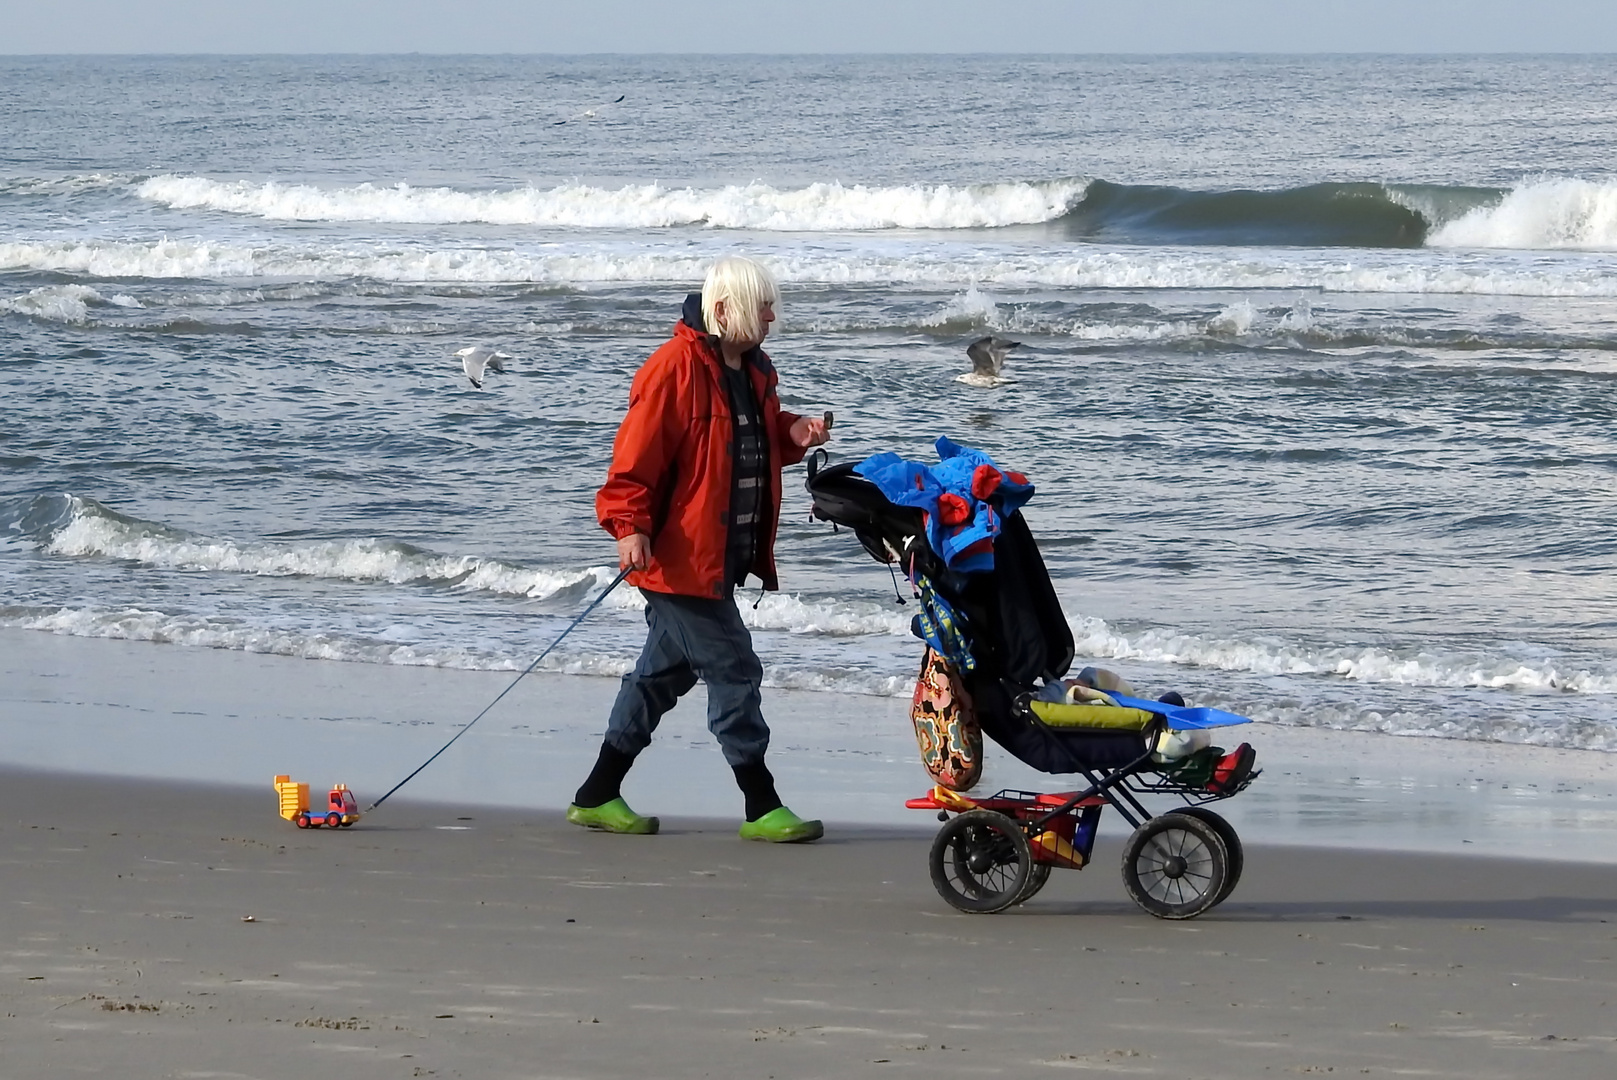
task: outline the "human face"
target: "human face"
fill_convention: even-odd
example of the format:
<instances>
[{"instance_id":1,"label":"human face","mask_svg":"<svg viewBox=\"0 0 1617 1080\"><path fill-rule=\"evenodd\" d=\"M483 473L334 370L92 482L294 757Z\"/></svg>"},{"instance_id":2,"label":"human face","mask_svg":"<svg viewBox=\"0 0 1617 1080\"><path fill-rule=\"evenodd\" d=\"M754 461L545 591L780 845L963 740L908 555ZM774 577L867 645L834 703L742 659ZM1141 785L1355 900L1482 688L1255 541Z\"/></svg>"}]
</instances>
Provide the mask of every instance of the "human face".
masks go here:
<instances>
[{"instance_id":1,"label":"human face","mask_svg":"<svg viewBox=\"0 0 1617 1080\"><path fill-rule=\"evenodd\" d=\"M776 318L773 301L765 301L759 305L757 325L759 333L755 340L737 341L726 338L726 344L742 350L759 346L768 335L770 325ZM727 323L728 302L722 299L716 302L714 314L721 326Z\"/></svg>"}]
</instances>

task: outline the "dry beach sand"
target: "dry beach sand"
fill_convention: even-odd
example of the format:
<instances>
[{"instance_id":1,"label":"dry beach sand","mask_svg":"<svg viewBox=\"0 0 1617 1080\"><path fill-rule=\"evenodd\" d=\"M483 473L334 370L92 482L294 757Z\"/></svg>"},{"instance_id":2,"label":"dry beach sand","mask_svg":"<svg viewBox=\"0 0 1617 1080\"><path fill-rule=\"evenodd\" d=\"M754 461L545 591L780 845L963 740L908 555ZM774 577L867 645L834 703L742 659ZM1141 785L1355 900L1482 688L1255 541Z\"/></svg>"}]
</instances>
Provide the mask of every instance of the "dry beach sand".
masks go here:
<instances>
[{"instance_id":1,"label":"dry beach sand","mask_svg":"<svg viewBox=\"0 0 1617 1080\"><path fill-rule=\"evenodd\" d=\"M666 818L663 836L597 836L565 825L556 809L591 754L598 716L547 720L598 706L609 681L559 676L535 681L510 715L488 720L379 811L349 830L301 832L276 817L272 773L356 784L364 803L422 760L511 676L342 665L17 632L0 638L0 1077L171 1077L753 1077L1119 1075L1228 1078L1289 1075L1609 1078L1617 1069L1617 862L1609 852L1612 781L1602 756L1462 748L1423 760L1425 742L1252 729L1270 772L1229 808L1248 840L1247 869L1236 895L1207 917L1175 925L1148 918L1126 899L1116 867L1123 831L1114 818L1090 869L1059 873L1032 903L998 916L960 916L933 894L924 865L932 824L922 815L864 813L921 790L897 705L817 695L772 695L781 783L789 801L839 822L820 845L783 848L739 842L721 766L689 705L671 719L630 798ZM1558 856L1542 862L1496 854L1514 824Z\"/></svg>"}]
</instances>

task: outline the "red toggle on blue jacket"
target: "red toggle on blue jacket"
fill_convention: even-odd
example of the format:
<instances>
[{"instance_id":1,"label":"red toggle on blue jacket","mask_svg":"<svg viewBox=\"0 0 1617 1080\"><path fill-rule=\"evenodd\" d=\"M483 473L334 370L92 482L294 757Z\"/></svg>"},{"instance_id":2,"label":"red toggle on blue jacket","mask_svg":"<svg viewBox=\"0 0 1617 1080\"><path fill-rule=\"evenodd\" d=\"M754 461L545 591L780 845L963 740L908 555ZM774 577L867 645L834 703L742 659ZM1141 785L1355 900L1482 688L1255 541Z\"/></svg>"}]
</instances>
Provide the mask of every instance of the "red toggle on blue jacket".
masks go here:
<instances>
[{"instance_id":1,"label":"red toggle on blue jacket","mask_svg":"<svg viewBox=\"0 0 1617 1080\"><path fill-rule=\"evenodd\" d=\"M1036 490L1022 473L1001 471L987 454L940 437L935 444L940 463L930 466L888 453L873 455L854 467L854 471L877 486L890 502L923 510L929 545L950 569L962 572L993 570L993 540L1000 533L1002 519L1017 512Z\"/></svg>"}]
</instances>

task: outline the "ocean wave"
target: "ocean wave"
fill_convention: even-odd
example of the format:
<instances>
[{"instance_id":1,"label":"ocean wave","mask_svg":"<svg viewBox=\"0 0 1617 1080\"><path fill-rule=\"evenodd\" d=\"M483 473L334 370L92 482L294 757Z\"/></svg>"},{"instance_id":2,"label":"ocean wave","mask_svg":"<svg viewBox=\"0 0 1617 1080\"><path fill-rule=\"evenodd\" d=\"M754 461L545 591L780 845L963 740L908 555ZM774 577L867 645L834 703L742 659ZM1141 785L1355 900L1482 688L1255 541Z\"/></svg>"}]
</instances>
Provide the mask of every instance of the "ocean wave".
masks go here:
<instances>
[{"instance_id":1,"label":"ocean wave","mask_svg":"<svg viewBox=\"0 0 1617 1080\"><path fill-rule=\"evenodd\" d=\"M124 560L159 569L279 577L296 576L363 583L429 586L557 603L580 602L587 596L598 595L617 575L607 566L576 569L533 567L482 556L438 554L397 542L367 538L286 544L250 543L199 536L158 523L122 515L92 499L69 495L37 498L0 514L0 530L30 534L45 554L67 557L97 557ZM756 630L839 637L908 634L909 618L874 602L771 593L752 603L737 600L745 624ZM611 610L640 610L645 602L637 591L625 588L614 593L604 604Z\"/></svg>"},{"instance_id":2,"label":"ocean wave","mask_svg":"<svg viewBox=\"0 0 1617 1080\"><path fill-rule=\"evenodd\" d=\"M139 300L124 294L104 295L91 287L75 284L42 286L15 298L0 298L0 311L50 322L83 325L91 320L90 310L94 306L108 306L122 308L137 308L142 306Z\"/></svg>"},{"instance_id":3,"label":"ocean wave","mask_svg":"<svg viewBox=\"0 0 1617 1080\"><path fill-rule=\"evenodd\" d=\"M1279 190L1240 189L1201 191L1168 186L1118 184L1096 179L1060 222L1062 236L1073 239L1136 243L1237 246L1283 246L1420 247L1430 224L1421 213L1401 202L1385 185L1370 183L1324 183Z\"/></svg>"},{"instance_id":4,"label":"ocean wave","mask_svg":"<svg viewBox=\"0 0 1617 1080\"><path fill-rule=\"evenodd\" d=\"M1617 726L1609 721L1570 718L1542 709L1532 709L1523 714L1495 707L1494 711L1444 716L1434 720L1432 708L1425 703L1406 707L1373 707L1347 702L1311 702L1306 705L1274 703L1263 709L1262 721L1276 725L1407 737L1506 744L1617 753ZM1242 707L1240 702L1220 701L1218 707Z\"/></svg>"},{"instance_id":5,"label":"ocean wave","mask_svg":"<svg viewBox=\"0 0 1617 1080\"><path fill-rule=\"evenodd\" d=\"M1410 653L1367 646L1307 647L1279 641L1208 637L1155 628L1123 635L1101 619L1086 617L1072 620L1077 652L1081 656L1254 674L1335 677L1357 683L1432 688L1505 690L1531 693L1552 691L1587 694L1617 694L1617 672L1579 668L1568 670L1548 659L1503 655Z\"/></svg>"},{"instance_id":6,"label":"ocean wave","mask_svg":"<svg viewBox=\"0 0 1617 1080\"><path fill-rule=\"evenodd\" d=\"M399 543L369 538L285 544L247 543L196 536L162 524L124 516L93 500L73 495L38 498L0 515L0 530L31 534L42 551L55 556L113 558L169 570L315 578L396 585L414 584L576 605L597 594L616 576L610 567L563 569L525 566L482 556L437 554ZM1160 628L1123 635L1099 618L1083 617L1073 621L1077 651L1083 656L1266 675L1320 675L1369 684L1438 688L1481 688L1527 692L1617 693L1617 672L1567 668L1543 657L1455 653L1451 655L1409 654L1366 646L1306 647L1280 641L1210 638ZM756 605L737 599L744 620L754 630L837 637L907 636L909 614L872 601L764 593ZM609 610L636 611L645 603L637 591L622 588L605 601Z\"/></svg>"},{"instance_id":7,"label":"ocean wave","mask_svg":"<svg viewBox=\"0 0 1617 1080\"><path fill-rule=\"evenodd\" d=\"M445 645L426 646L307 629L244 625L240 621L130 607L124 608L71 607L37 608L15 607L0 608L0 625L70 636L123 640L271 654L307 659L485 670L509 670L521 667L514 659L492 652Z\"/></svg>"},{"instance_id":8,"label":"ocean wave","mask_svg":"<svg viewBox=\"0 0 1617 1080\"><path fill-rule=\"evenodd\" d=\"M1617 182L1555 177L1522 183L1509 190L1458 186L1360 183L1323 183L1288 189L1195 191L1166 186L1124 185L1095 180L1059 223L1063 235L1075 239L1189 245L1399 248L1427 247L1617 250Z\"/></svg>"},{"instance_id":9,"label":"ocean wave","mask_svg":"<svg viewBox=\"0 0 1617 1080\"><path fill-rule=\"evenodd\" d=\"M1202 190L1074 177L967 184L862 185L827 181L787 189L759 182L708 188L629 184L614 188L582 184L490 190L365 183L349 186L243 180L227 181L192 175L134 176L96 173L73 176L0 178L0 196L63 196L120 188L148 201L180 210L207 210L279 221L523 225L593 230L689 227L799 232L1040 228L1048 238L1136 244L1386 248L1409 247L1617 250L1617 181L1569 177L1526 180L1509 189L1432 184L1325 182L1289 188Z\"/></svg>"},{"instance_id":10,"label":"ocean wave","mask_svg":"<svg viewBox=\"0 0 1617 1080\"><path fill-rule=\"evenodd\" d=\"M1172 317L1148 305L1133 305L1126 317L1119 317L1115 305L1098 305L1103 317L1052 310L1047 306L1031 305L974 286L943 303L935 313L909 321L883 321L820 317L800 323L788 315L783 321L786 330L819 334L847 332L909 333L939 331L951 335L987 331L1006 336L1040 336L1089 344L1132 344L1146 342L1238 342L1327 350L1387 346L1428 350L1600 351L1617 351L1617 335L1551 333L1531 326L1515 329L1434 328L1400 325L1388 319L1370 319L1341 309L1320 311L1307 295L1298 295L1288 306L1260 305L1246 299L1226 305L1208 317Z\"/></svg>"},{"instance_id":11,"label":"ocean wave","mask_svg":"<svg viewBox=\"0 0 1617 1080\"><path fill-rule=\"evenodd\" d=\"M130 608L0 606L0 626L69 636L145 642L199 648L213 648L317 660L486 671L520 671L528 667L528 658L489 648L474 648L442 641L393 641L371 636L290 626L253 626L237 620L132 607ZM912 677L838 669L772 664L764 668L765 687L874 696L905 696L912 690ZM583 648L559 648L535 669L546 673L619 678L634 666L636 653Z\"/></svg>"},{"instance_id":12,"label":"ocean wave","mask_svg":"<svg viewBox=\"0 0 1617 1080\"><path fill-rule=\"evenodd\" d=\"M1434 230L1427 241L1431 246L1465 248L1617 250L1617 182L1596 183L1574 178L1545 179L1520 185L1489 205L1477 207Z\"/></svg>"},{"instance_id":13,"label":"ocean wave","mask_svg":"<svg viewBox=\"0 0 1617 1080\"><path fill-rule=\"evenodd\" d=\"M1555 297L1617 297L1617 276L1609 265L1485 260L1466 254L1432 254L1421 260L1367 254L1357 258L1325 258L1305 253L1252 253L1236 258L1193 251L933 247L898 253L849 251L798 246L758 253L784 283L954 288L1197 289L1313 290L1348 293L1468 294ZM604 250L526 252L512 249L252 246L208 241L166 239L149 241L0 242L0 270L33 270L112 278L235 280L260 278L323 281L350 279L423 284L532 284L555 286L622 283L687 285L702 278L715 253L697 250L620 252Z\"/></svg>"},{"instance_id":14,"label":"ocean wave","mask_svg":"<svg viewBox=\"0 0 1617 1080\"><path fill-rule=\"evenodd\" d=\"M477 192L442 187L418 188L405 184L329 188L275 182L217 181L203 177L166 175L143 180L133 188L140 197L177 209L207 209L277 220L441 224L476 223L603 229L637 229L681 226L799 232L987 228L1047 221L1065 214L1087 185L1079 179L973 185L905 185L890 187L817 183L798 189L781 189L760 183L711 189L666 188L654 183L610 189L584 185Z\"/></svg>"},{"instance_id":15,"label":"ocean wave","mask_svg":"<svg viewBox=\"0 0 1617 1080\"><path fill-rule=\"evenodd\" d=\"M588 570L569 571L527 567L485 557L434 554L403 543L368 538L322 541L299 544L246 543L194 535L162 524L125 516L94 500L72 495L59 497L63 505L35 532L42 550L49 555L119 559L168 570L249 574L260 576L298 576L359 582L433 585L535 599L549 600L581 592L596 583L598 575Z\"/></svg>"},{"instance_id":16,"label":"ocean wave","mask_svg":"<svg viewBox=\"0 0 1617 1080\"><path fill-rule=\"evenodd\" d=\"M254 625L242 620L132 607L0 605L0 626L65 635L250 652L329 661L489 671L521 671L529 665L528 657L494 645L478 648L448 639L389 640L385 637L289 625ZM1263 723L1405 736L1491 742L1617 752L1617 731L1608 720L1564 718L1565 710L1535 709L1533 698L1499 699L1435 714L1429 704L1404 707L1368 704L1328 693L1303 705L1291 694L1277 699L1263 691L1231 685L1224 693L1213 687L1196 696L1198 703L1233 709ZM763 680L766 687L865 696L909 697L914 675L800 663L768 663ZM1317 669L1307 660L1284 663L1243 661L1239 642L1197 650L1181 638L1165 649L1142 640L1128 647L1079 653L1122 661L1191 664L1234 671L1306 673ZM577 645L557 649L536 668L547 673L617 677L634 664L634 645L623 648ZM1479 682L1439 681L1437 686L1520 685L1496 674ZM1093 625L1085 646L1097 645ZM1526 673L1521 681L1540 681L1538 674Z\"/></svg>"},{"instance_id":17,"label":"ocean wave","mask_svg":"<svg viewBox=\"0 0 1617 1080\"><path fill-rule=\"evenodd\" d=\"M70 196L88 192L124 187L138 178L127 174L100 173L42 177L28 177L22 176L0 177L0 197L12 196L17 197Z\"/></svg>"}]
</instances>

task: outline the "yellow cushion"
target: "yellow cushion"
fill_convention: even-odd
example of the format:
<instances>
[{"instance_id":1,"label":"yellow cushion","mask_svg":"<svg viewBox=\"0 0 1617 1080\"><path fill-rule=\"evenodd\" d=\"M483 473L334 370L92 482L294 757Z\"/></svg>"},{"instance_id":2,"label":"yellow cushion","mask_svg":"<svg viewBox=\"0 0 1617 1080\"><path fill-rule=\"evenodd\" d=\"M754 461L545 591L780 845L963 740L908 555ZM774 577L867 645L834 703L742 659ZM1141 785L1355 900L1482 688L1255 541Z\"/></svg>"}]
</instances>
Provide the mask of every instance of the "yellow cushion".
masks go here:
<instances>
[{"instance_id":1,"label":"yellow cushion","mask_svg":"<svg viewBox=\"0 0 1617 1080\"><path fill-rule=\"evenodd\" d=\"M1151 722L1154 715L1144 710L1105 705L1056 703L1034 700L1029 703L1035 715L1048 726L1060 728L1086 728L1110 730L1143 731Z\"/></svg>"}]
</instances>

